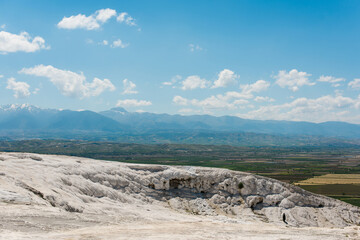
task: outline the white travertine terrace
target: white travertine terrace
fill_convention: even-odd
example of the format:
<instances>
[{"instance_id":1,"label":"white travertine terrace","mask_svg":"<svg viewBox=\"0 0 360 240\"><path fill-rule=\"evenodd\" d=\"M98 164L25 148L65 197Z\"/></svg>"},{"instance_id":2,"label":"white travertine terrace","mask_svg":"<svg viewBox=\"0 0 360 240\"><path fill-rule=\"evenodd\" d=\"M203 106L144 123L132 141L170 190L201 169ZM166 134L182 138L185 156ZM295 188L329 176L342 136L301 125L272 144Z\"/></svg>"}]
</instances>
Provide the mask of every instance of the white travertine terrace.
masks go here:
<instances>
[{"instance_id":1,"label":"white travertine terrace","mask_svg":"<svg viewBox=\"0 0 360 240\"><path fill-rule=\"evenodd\" d=\"M295 186L272 179L247 173L213 168L135 164L130 164L73 157L24 153L0 153L0 239L250 239L360 239L360 208L323 196L310 193Z\"/></svg>"}]
</instances>

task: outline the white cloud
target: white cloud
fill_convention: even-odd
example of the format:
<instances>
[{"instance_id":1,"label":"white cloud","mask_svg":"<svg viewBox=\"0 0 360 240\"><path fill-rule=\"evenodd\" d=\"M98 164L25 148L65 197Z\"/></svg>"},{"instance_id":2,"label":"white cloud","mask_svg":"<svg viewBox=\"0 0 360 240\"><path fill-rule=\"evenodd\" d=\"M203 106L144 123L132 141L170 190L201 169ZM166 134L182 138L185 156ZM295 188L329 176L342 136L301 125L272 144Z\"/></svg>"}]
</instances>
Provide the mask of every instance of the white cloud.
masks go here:
<instances>
[{"instance_id":1,"label":"white cloud","mask_svg":"<svg viewBox=\"0 0 360 240\"><path fill-rule=\"evenodd\" d=\"M65 17L57 24L58 28L67 29L79 29L94 30L98 29L111 18L116 17L117 13L115 9L106 8L108 9L102 9L98 10L94 13L88 16L82 14L74 15L69 17ZM135 26L135 20L130 16L126 13L120 13L117 17L117 22L123 22L128 25Z\"/></svg>"},{"instance_id":2,"label":"white cloud","mask_svg":"<svg viewBox=\"0 0 360 240\"><path fill-rule=\"evenodd\" d=\"M121 23L124 23L130 26L136 26L137 24L135 23L135 19L132 17L126 12L121 12L123 13L119 13L119 15L117 17L117 21Z\"/></svg>"},{"instance_id":3,"label":"white cloud","mask_svg":"<svg viewBox=\"0 0 360 240\"><path fill-rule=\"evenodd\" d=\"M354 80L348 83L348 86L354 89L360 89L360 79L354 79Z\"/></svg>"},{"instance_id":4,"label":"white cloud","mask_svg":"<svg viewBox=\"0 0 360 240\"><path fill-rule=\"evenodd\" d=\"M124 22L126 20L126 16L129 14L125 12L121 12L123 13L119 13L119 15L117 17L117 21L120 22Z\"/></svg>"},{"instance_id":5,"label":"white cloud","mask_svg":"<svg viewBox=\"0 0 360 240\"><path fill-rule=\"evenodd\" d=\"M0 29L5 29L6 28L6 24L2 24L0 27Z\"/></svg>"},{"instance_id":6,"label":"white cloud","mask_svg":"<svg viewBox=\"0 0 360 240\"><path fill-rule=\"evenodd\" d=\"M144 106L148 106L152 105L151 101L142 100L130 99L126 99L124 100L118 100L116 106L125 107L135 107Z\"/></svg>"},{"instance_id":7,"label":"white cloud","mask_svg":"<svg viewBox=\"0 0 360 240\"><path fill-rule=\"evenodd\" d=\"M100 27L101 21L99 24L99 22L94 15L87 16L83 14L79 14L73 16L67 17L63 17L63 19L57 24L58 28L67 29L81 29L92 30L99 29Z\"/></svg>"},{"instance_id":8,"label":"white cloud","mask_svg":"<svg viewBox=\"0 0 360 240\"><path fill-rule=\"evenodd\" d=\"M216 95L219 96L223 96L221 97L225 99L228 100L235 98L251 99L254 98L253 92L254 93L259 93L259 92L267 90L270 85L270 83L263 80L258 80L258 81L252 84L241 85L240 87L241 91L240 92L234 91L229 91L227 92L223 95Z\"/></svg>"},{"instance_id":9,"label":"white cloud","mask_svg":"<svg viewBox=\"0 0 360 240\"><path fill-rule=\"evenodd\" d=\"M0 74L0 78L3 78L5 76L1 75Z\"/></svg>"},{"instance_id":10,"label":"white cloud","mask_svg":"<svg viewBox=\"0 0 360 240\"><path fill-rule=\"evenodd\" d=\"M322 75L322 77L321 75L317 81L322 82L327 82L332 83L330 84L334 87L338 87L342 85L338 82L342 82L346 80L343 78L336 78L332 76L326 76Z\"/></svg>"},{"instance_id":11,"label":"white cloud","mask_svg":"<svg viewBox=\"0 0 360 240\"><path fill-rule=\"evenodd\" d=\"M9 53L22 51L23 52L33 52L37 51L41 49L49 49L50 47L45 45L45 40L41 37L37 36L33 38L31 38L29 34L27 32L23 32L18 35L3 31L0 31L0 54L5 54Z\"/></svg>"},{"instance_id":12,"label":"white cloud","mask_svg":"<svg viewBox=\"0 0 360 240\"><path fill-rule=\"evenodd\" d=\"M252 95L252 93L256 93L267 90L269 88L270 84L270 83L263 80L259 80L252 84L241 85L240 88L242 89L242 93L245 95Z\"/></svg>"},{"instance_id":13,"label":"white cloud","mask_svg":"<svg viewBox=\"0 0 360 240\"><path fill-rule=\"evenodd\" d=\"M173 98L173 102L178 105L183 106L192 106L199 107L206 111L215 109L218 110L226 110L247 107L243 105L245 105L249 103L249 101L245 99L234 99L233 92L229 92L224 95L218 94L220 95L212 96L202 100L194 99L190 100L180 96L176 96Z\"/></svg>"},{"instance_id":14,"label":"white cloud","mask_svg":"<svg viewBox=\"0 0 360 240\"><path fill-rule=\"evenodd\" d=\"M184 106L188 105L189 101L188 99L187 101L187 99L180 96L175 96L173 99L173 101L175 104Z\"/></svg>"},{"instance_id":15,"label":"white cloud","mask_svg":"<svg viewBox=\"0 0 360 240\"><path fill-rule=\"evenodd\" d=\"M65 70L58 69L50 65L46 66L42 65L39 65L32 68L23 68L19 73L37 76L46 77L58 88L63 95L71 97L76 97L81 98L95 96L99 95L106 90L113 91L115 90L115 86L107 79L102 80L98 78L94 78L92 82L87 82L85 77L82 73L80 74Z\"/></svg>"},{"instance_id":16,"label":"white cloud","mask_svg":"<svg viewBox=\"0 0 360 240\"><path fill-rule=\"evenodd\" d=\"M173 98L173 102L178 105L183 106L194 106L202 108L205 111L217 109L215 110L232 110L242 108L250 107L248 99L254 98L253 93L257 93L266 90L271 84L263 80L259 80L254 83L241 86L242 90L241 92L233 91L229 91L223 94L214 95L202 100L194 99L187 99L180 96L176 96Z\"/></svg>"},{"instance_id":17,"label":"white cloud","mask_svg":"<svg viewBox=\"0 0 360 240\"><path fill-rule=\"evenodd\" d=\"M96 16L96 20L102 23L105 23L106 22L111 18L115 16L116 16L116 10L111 9L107 8L108 9L102 9L98 10L95 14Z\"/></svg>"},{"instance_id":18,"label":"white cloud","mask_svg":"<svg viewBox=\"0 0 360 240\"><path fill-rule=\"evenodd\" d=\"M255 97L254 101L259 102L273 102L276 100L272 98L265 96L267 97L260 96L256 96L258 97Z\"/></svg>"},{"instance_id":19,"label":"white cloud","mask_svg":"<svg viewBox=\"0 0 360 240\"><path fill-rule=\"evenodd\" d=\"M218 79L215 81L213 86L211 87L214 88L223 87L227 87L231 85L235 85L237 82L238 77L239 79L239 75L237 75L232 71L228 69L223 69L218 75Z\"/></svg>"},{"instance_id":20,"label":"white cloud","mask_svg":"<svg viewBox=\"0 0 360 240\"><path fill-rule=\"evenodd\" d=\"M30 85L25 82L18 82L14 79L16 78L9 78L7 82L7 89L15 91L14 92L14 97L17 98L22 98L30 96L30 90L29 92Z\"/></svg>"},{"instance_id":21,"label":"white cloud","mask_svg":"<svg viewBox=\"0 0 360 240\"><path fill-rule=\"evenodd\" d=\"M136 87L136 84L131 81L127 80L129 79L124 79L123 82L123 87L124 89L123 94L136 94L139 92L133 89L137 88Z\"/></svg>"},{"instance_id":22,"label":"white cloud","mask_svg":"<svg viewBox=\"0 0 360 240\"><path fill-rule=\"evenodd\" d=\"M189 48L191 52L198 51L202 51L203 49L203 48L196 44L189 44Z\"/></svg>"},{"instance_id":23,"label":"white cloud","mask_svg":"<svg viewBox=\"0 0 360 240\"><path fill-rule=\"evenodd\" d=\"M256 93L267 90L270 85L270 83L263 80L259 80L252 84L247 84L240 87L243 90L239 92L235 91L229 91L223 94L214 95L209 97L202 100L196 99L187 99L181 96L175 96L173 99L173 103L182 106L193 106L202 108L205 112L216 109L217 110L231 110L252 107L249 103L248 99L254 98L253 93ZM258 98L257 100L266 100L264 99ZM186 89L190 89L189 85ZM200 85L198 83L197 87ZM190 85L190 83L187 84ZM265 99L270 100L271 99Z\"/></svg>"},{"instance_id":24,"label":"white cloud","mask_svg":"<svg viewBox=\"0 0 360 240\"><path fill-rule=\"evenodd\" d=\"M125 48L129 46L130 45L121 41L123 40L118 39L116 40L115 40L110 44L108 40L104 40L98 43L100 45L106 46L110 45L111 48Z\"/></svg>"},{"instance_id":25,"label":"white cloud","mask_svg":"<svg viewBox=\"0 0 360 240\"><path fill-rule=\"evenodd\" d=\"M178 82L178 81L182 79L183 78L179 75L175 75L177 76L172 77L171 81L163 82L162 81L162 85L169 86L171 86Z\"/></svg>"},{"instance_id":26,"label":"white cloud","mask_svg":"<svg viewBox=\"0 0 360 240\"><path fill-rule=\"evenodd\" d=\"M196 75L193 75L188 77L183 81L182 82L182 87L180 87L184 90L193 90L199 88L206 88L208 87L210 83L205 79L201 79L200 77Z\"/></svg>"},{"instance_id":27,"label":"white cloud","mask_svg":"<svg viewBox=\"0 0 360 240\"><path fill-rule=\"evenodd\" d=\"M250 102L248 100L242 99L239 99L235 100L232 104L236 106L248 104Z\"/></svg>"},{"instance_id":28,"label":"white cloud","mask_svg":"<svg viewBox=\"0 0 360 240\"><path fill-rule=\"evenodd\" d=\"M128 16L125 21L126 24L130 26L136 26L135 19L133 17L129 16Z\"/></svg>"},{"instance_id":29,"label":"white cloud","mask_svg":"<svg viewBox=\"0 0 360 240\"><path fill-rule=\"evenodd\" d=\"M114 85L112 84L110 80L106 79L102 80L98 78L94 78L93 81L94 82L89 83L85 82L82 87L83 89L84 87L84 97L98 96L99 95L106 90L113 91L116 89Z\"/></svg>"},{"instance_id":30,"label":"white cloud","mask_svg":"<svg viewBox=\"0 0 360 240\"><path fill-rule=\"evenodd\" d=\"M238 114L239 117L254 119L269 120L267 119L278 120L305 121L319 122L328 121L348 121L360 123L358 114L357 116L351 109L355 110L360 108L360 98L354 99L340 95L334 96L327 95L314 99L302 98L298 98L289 103L280 104L278 105L262 106L257 109L244 114Z\"/></svg>"},{"instance_id":31,"label":"white cloud","mask_svg":"<svg viewBox=\"0 0 360 240\"><path fill-rule=\"evenodd\" d=\"M276 84L277 84L284 89L286 87L295 92L302 86L307 85L311 86L316 84L309 81L308 77L312 75L305 72L299 72L298 70L294 69L288 72L284 70L279 71L278 75L277 75L272 78L276 79Z\"/></svg>"},{"instance_id":32,"label":"white cloud","mask_svg":"<svg viewBox=\"0 0 360 240\"><path fill-rule=\"evenodd\" d=\"M119 48L117 47L124 48L126 47L130 44L126 44L121 41L123 40L118 39L114 41L113 42L111 45L112 48Z\"/></svg>"},{"instance_id":33,"label":"white cloud","mask_svg":"<svg viewBox=\"0 0 360 240\"><path fill-rule=\"evenodd\" d=\"M227 109L232 110L230 109L235 109L241 105L245 105L248 104L248 100L242 99L238 99L233 101L229 101L225 96L225 99L222 95L218 95L216 96L211 96L203 100L199 100L195 99L191 100L191 104L205 109L212 109L223 110Z\"/></svg>"},{"instance_id":34,"label":"white cloud","mask_svg":"<svg viewBox=\"0 0 360 240\"><path fill-rule=\"evenodd\" d=\"M227 99L235 98L239 98L250 99L254 97L251 93L245 93L244 91L240 92L234 91L228 91L230 92L226 92L224 96Z\"/></svg>"}]
</instances>

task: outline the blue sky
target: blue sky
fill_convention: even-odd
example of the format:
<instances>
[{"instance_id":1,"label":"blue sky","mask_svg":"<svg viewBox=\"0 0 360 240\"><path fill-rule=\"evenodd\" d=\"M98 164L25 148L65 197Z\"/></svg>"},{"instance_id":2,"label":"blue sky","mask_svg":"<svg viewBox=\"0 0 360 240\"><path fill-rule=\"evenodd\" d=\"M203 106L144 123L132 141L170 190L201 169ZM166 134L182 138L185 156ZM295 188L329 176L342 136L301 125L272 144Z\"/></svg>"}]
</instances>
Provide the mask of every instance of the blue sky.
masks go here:
<instances>
[{"instance_id":1,"label":"blue sky","mask_svg":"<svg viewBox=\"0 0 360 240\"><path fill-rule=\"evenodd\" d=\"M321 122L326 121L346 121L360 124L360 1L352 1L167 1L0 1L0 104L27 103L45 108L104 110L120 105L130 111L145 111L157 113L231 115L254 119L270 119Z\"/></svg>"}]
</instances>

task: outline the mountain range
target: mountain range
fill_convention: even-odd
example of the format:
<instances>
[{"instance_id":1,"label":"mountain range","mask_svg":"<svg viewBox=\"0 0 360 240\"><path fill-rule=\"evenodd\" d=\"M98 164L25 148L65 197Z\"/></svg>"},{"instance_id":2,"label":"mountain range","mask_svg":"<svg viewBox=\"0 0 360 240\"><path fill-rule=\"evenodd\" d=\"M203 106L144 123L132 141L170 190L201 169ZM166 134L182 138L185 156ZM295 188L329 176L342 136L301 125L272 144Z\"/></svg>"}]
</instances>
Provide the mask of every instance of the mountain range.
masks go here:
<instances>
[{"instance_id":1,"label":"mountain range","mask_svg":"<svg viewBox=\"0 0 360 240\"><path fill-rule=\"evenodd\" d=\"M245 141L268 145L290 142L295 139L305 141L311 139L315 142L321 139L328 143L330 139L340 139L347 142L360 139L360 125L343 122L327 122L321 123L266 120L267 121L245 119L233 116L226 116L218 117L207 115L192 115L188 116L163 114L130 112L120 107L101 112L48 109L43 109L27 104L17 105L16 104L0 106L0 138L5 139L58 138L74 139L109 140L148 143L205 143L239 145L240 141Z\"/></svg>"}]
</instances>

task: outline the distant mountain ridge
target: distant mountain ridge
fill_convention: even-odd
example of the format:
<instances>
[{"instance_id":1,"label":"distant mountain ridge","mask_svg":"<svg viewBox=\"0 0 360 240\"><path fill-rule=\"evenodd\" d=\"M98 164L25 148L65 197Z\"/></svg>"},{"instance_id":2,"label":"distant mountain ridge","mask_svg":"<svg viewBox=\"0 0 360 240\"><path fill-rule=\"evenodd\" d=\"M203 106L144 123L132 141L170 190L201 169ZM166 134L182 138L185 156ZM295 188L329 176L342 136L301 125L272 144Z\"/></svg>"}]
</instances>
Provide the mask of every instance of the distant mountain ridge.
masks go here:
<instances>
[{"instance_id":1,"label":"distant mountain ridge","mask_svg":"<svg viewBox=\"0 0 360 240\"><path fill-rule=\"evenodd\" d=\"M13 105L0 106L0 130L15 130L19 131L24 130L39 130L43 131L50 130L65 130L67 131L72 130L95 131L120 131L125 127L116 121L112 119L91 111L75 111L67 110L43 109L30 105Z\"/></svg>"},{"instance_id":2,"label":"distant mountain ridge","mask_svg":"<svg viewBox=\"0 0 360 240\"><path fill-rule=\"evenodd\" d=\"M360 138L360 125L343 122L327 122L321 123L301 122L289 121L267 120L256 120L244 119L233 116L228 116L216 117L208 115L192 115L188 116L163 114L128 112L122 108L114 108L99 113L113 119L123 124L131 124L133 130L140 132L155 132L161 130L199 130L223 132L245 132L282 135L303 135L331 137Z\"/></svg>"},{"instance_id":3,"label":"distant mountain ridge","mask_svg":"<svg viewBox=\"0 0 360 240\"><path fill-rule=\"evenodd\" d=\"M336 142L333 138L344 138L340 142L348 143L352 139L360 140L360 125L341 122L326 122L322 123L279 121L271 120L265 121L244 119L232 116L217 117L208 115L194 115L188 116L164 114L129 112L119 107L97 113L92 111L80 111L49 109L43 109L27 104L17 105L16 104L0 106L0 139L27 139L36 138L49 139L56 138L92 140L102 140L147 143L187 143L245 145L294 145L299 142L300 145L310 145L317 144L317 141L328 144Z\"/></svg>"}]
</instances>

